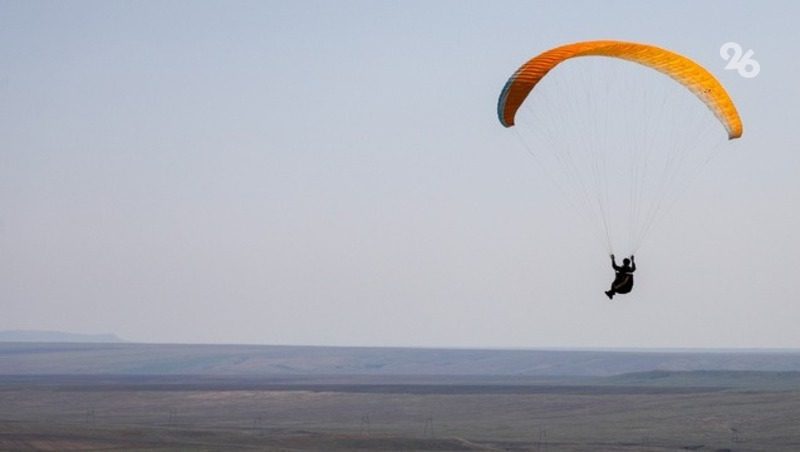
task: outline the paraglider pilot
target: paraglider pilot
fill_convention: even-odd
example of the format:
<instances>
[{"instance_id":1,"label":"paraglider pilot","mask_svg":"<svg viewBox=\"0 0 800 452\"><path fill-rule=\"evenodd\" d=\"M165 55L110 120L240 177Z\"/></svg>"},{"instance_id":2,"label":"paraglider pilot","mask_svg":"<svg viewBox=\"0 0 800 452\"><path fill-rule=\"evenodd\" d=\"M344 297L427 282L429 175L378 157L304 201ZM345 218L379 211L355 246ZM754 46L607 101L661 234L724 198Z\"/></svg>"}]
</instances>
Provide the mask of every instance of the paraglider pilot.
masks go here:
<instances>
[{"instance_id":1,"label":"paraglider pilot","mask_svg":"<svg viewBox=\"0 0 800 452\"><path fill-rule=\"evenodd\" d=\"M614 281L611 286L610 290L605 292L609 299L613 299L614 294L625 294L630 292L633 286L633 272L635 272L636 268L633 255L630 256L630 259L624 257L622 266L618 266L615 260L615 256L611 253L612 266L616 273Z\"/></svg>"}]
</instances>

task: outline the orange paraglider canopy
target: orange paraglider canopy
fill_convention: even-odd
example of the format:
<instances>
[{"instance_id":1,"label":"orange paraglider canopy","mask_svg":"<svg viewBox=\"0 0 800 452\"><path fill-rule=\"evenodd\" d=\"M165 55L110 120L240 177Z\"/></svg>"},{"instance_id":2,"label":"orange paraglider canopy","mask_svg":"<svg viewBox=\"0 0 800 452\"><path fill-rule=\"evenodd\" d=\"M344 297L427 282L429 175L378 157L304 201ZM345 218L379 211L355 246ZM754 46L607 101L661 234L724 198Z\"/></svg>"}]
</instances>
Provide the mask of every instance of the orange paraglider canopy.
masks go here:
<instances>
[{"instance_id":1,"label":"orange paraglider canopy","mask_svg":"<svg viewBox=\"0 0 800 452\"><path fill-rule=\"evenodd\" d=\"M707 105L727 130L729 139L739 138L742 134L742 122L730 97L719 81L707 70L688 58L673 52L655 46L637 43L609 40L579 42L562 46L544 52L525 63L510 77L503 89L498 102L498 117L503 126L510 127L514 125L515 116L518 109L536 85L548 72L567 59L585 56L600 56L623 59L637 63L664 73L684 86Z\"/></svg>"}]
</instances>

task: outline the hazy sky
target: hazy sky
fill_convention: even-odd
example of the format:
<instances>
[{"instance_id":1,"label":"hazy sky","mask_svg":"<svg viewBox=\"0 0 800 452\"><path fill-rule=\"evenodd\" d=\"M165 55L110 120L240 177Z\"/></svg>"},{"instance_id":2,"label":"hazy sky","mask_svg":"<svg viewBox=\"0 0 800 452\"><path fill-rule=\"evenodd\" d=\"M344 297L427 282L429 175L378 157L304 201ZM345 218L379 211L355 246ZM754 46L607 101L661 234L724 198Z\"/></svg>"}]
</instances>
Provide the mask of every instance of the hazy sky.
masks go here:
<instances>
[{"instance_id":1,"label":"hazy sky","mask_svg":"<svg viewBox=\"0 0 800 452\"><path fill-rule=\"evenodd\" d=\"M534 347L800 347L800 153L796 122L800 103L797 2L390 2L386 1L176 2L2 2L0 13L0 329L39 329L114 333L133 341L403 346ZM603 248L562 209L517 139L498 123L494 106L506 78L529 57L564 42L611 37L653 43L687 54L713 71L734 97L745 123L745 136L719 157L640 250L635 293L610 303L602 294L612 277ZM729 40L754 50L762 72L751 80L725 69L718 48Z\"/></svg>"}]
</instances>

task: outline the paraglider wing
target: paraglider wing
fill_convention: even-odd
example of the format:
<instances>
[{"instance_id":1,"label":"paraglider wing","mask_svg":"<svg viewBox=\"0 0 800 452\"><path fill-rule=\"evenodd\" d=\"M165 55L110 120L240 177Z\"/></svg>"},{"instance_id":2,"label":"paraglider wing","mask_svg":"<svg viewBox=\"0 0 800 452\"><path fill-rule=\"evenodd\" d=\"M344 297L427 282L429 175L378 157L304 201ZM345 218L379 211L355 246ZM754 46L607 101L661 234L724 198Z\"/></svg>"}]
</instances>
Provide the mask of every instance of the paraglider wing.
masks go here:
<instances>
[{"instance_id":1,"label":"paraglider wing","mask_svg":"<svg viewBox=\"0 0 800 452\"><path fill-rule=\"evenodd\" d=\"M718 80L702 66L679 54L654 46L636 43L610 40L580 42L562 46L547 51L533 58L520 67L507 82L502 91L498 103L498 114L501 125L511 128L514 124L516 112L534 87L549 71L567 59L584 56L603 56L631 61L664 73L684 86L707 105L727 130L729 140L742 136L742 122L730 97Z\"/></svg>"}]
</instances>

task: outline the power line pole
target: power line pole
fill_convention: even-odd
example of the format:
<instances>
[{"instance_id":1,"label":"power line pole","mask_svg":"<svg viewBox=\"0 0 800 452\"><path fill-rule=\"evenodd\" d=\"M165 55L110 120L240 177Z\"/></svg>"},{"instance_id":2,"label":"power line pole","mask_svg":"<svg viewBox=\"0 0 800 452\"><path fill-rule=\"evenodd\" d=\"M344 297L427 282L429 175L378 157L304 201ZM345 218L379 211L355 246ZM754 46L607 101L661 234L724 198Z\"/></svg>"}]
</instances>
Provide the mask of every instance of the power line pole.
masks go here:
<instances>
[{"instance_id":1,"label":"power line pole","mask_svg":"<svg viewBox=\"0 0 800 452\"><path fill-rule=\"evenodd\" d=\"M434 437L434 420L432 416L428 416L425 420L423 435L427 437L432 438Z\"/></svg>"},{"instance_id":2,"label":"power line pole","mask_svg":"<svg viewBox=\"0 0 800 452\"><path fill-rule=\"evenodd\" d=\"M85 416L85 421L87 425L95 426L96 422L95 411L92 407L92 409L87 409Z\"/></svg>"},{"instance_id":3,"label":"power line pole","mask_svg":"<svg viewBox=\"0 0 800 452\"><path fill-rule=\"evenodd\" d=\"M360 431L362 435L370 436L370 429L371 425L370 418L368 414L361 416Z\"/></svg>"}]
</instances>

